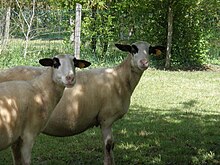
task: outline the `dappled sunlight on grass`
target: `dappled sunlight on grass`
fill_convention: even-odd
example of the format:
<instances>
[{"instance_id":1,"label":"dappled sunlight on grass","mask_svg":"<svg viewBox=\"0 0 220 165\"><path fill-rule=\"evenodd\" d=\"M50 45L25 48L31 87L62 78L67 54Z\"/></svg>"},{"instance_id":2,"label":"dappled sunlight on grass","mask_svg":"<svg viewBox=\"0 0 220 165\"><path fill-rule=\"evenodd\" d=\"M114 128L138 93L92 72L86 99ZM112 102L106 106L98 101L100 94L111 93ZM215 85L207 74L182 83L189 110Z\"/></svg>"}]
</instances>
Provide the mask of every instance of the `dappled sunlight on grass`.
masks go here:
<instances>
[{"instance_id":1,"label":"dappled sunlight on grass","mask_svg":"<svg viewBox=\"0 0 220 165\"><path fill-rule=\"evenodd\" d=\"M124 134L128 134L127 133L126 127L124 130L123 128L120 132L120 133L126 135Z\"/></svg>"},{"instance_id":2,"label":"dappled sunlight on grass","mask_svg":"<svg viewBox=\"0 0 220 165\"><path fill-rule=\"evenodd\" d=\"M211 163L218 161L220 154L219 150L220 148L220 132L218 131L220 126L220 115L201 115L190 113L172 111L168 111L168 113L161 115L159 110L149 110L148 108L144 109L144 107L138 107L143 110L141 113L135 105L135 109L131 109L128 115L123 119L128 120L129 125L127 130L129 135L125 136L124 137L123 141L129 141L136 142L135 144L140 147L144 144L154 146L154 154L162 155L160 164L194 164L196 162L195 159L198 158L197 163L200 162L207 161ZM211 152L216 155L211 159L203 159L199 151L199 150L204 149L208 152L207 153ZM146 150L146 146L145 148L139 148L140 151L145 152L147 156L152 157L150 156L151 150ZM149 163L149 159L148 161L144 161L146 164ZM147 109L151 112L147 112L146 109ZM138 124L137 120L140 119ZM123 123L127 123L126 121Z\"/></svg>"},{"instance_id":3,"label":"dappled sunlight on grass","mask_svg":"<svg viewBox=\"0 0 220 165\"><path fill-rule=\"evenodd\" d=\"M179 119L172 118L171 116L168 116L164 117L164 120L167 122L172 123L176 123L176 124L181 122L181 120Z\"/></svg>"},{"instance_id":4,"label":"dappled sunlight on grass","mask_svg":"<svg viewBox=\"0 0 220 165\"><path fill-rule=\"evenodd\" d=\"M138 131L137 134L138 136L147 137L148 137L148 136L153 134L153 132L149 132L144 129L145 130Z\"/></svg>"},{"instance_id":5,"label":"dappled sunlight on grass","mask_svg":"<svg viewBox=\"0 0 220 165\"><path fill-rule=\"evenodd\" d=\"M136 151L142 146L136 146L135 144L123 143L117 147L121 148L119 149L125 149L126 150L131 149L135 151Z\"/></svg>"}]
</instances>

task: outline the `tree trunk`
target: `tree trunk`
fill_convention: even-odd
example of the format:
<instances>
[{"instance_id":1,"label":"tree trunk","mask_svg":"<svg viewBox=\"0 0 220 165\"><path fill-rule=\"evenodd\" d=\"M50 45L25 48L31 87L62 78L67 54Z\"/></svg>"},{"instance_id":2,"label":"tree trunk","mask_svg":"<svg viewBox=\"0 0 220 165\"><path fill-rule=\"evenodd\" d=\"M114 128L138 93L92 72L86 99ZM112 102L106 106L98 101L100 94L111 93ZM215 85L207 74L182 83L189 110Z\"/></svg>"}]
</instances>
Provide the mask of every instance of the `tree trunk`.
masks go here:
<instances>
[{"instance_id":1,"label":"tree trunk","mask_svg":"<svg viewBox=\"0 0 220 165\"><path fill-rule=\"evenodd\" d=\"M93 5L95 6L92 6L92 13L91 17L93 18L92 26L91 27L93 32L97 31L96 30L96 16L97 12L96 14L97 10L97 5ZM96 50L97 38L96 34L94 34L92 35L91 48L93 53L96 54Z\"/></svg>"},{"instance_id":2,"label":"tree trunk","mask_svg":"<svg viewBox=\"0 0 220 165\"><path fill-rule=\"evenodd\" d=\"M11 11L11 7L10 5L7 9L5 21L5 26L4 35L4 39L6 42L6 44L9 38L10 26Z\"/></svg>"},{"instance_id":3,"label":"tree trunk","mask_svg":"<svg viewBox=\"0 0 220 165\"><path fill-rule=\"evenodd\" d=\"M173 4L172 0L170 0L169 6L168 9L168 28L167 43L166 59L165 66L165 68L168 69L171 67L171 51L172 43L173 27Z\"/></svg>"},{"instance_id":4,"label":"tree trunk","mask_svg":"<svg viewBox=\"0 0 220 165\"><path fill-rule=\"evenodd\" d=\"M23 10L22 9L22 8L19 3L18 0L16 0L17 5L20 11L19 18L22 20L23 18L24 22L23 24L21 20L21 25L23 33L25 37L25 40L24 55L23 55L25 59L27 55L28 46L28 43L31 37L30 36L31 31L32 29L32 25L35 14L36 0L32 0L32 12L30 18L30 19L29 21L27 17L26 19L26 17ZM27 30L25 29L27 28ZM26 28L25 27L26 25Z\"/></svg>"},{"instance_id":5,"label":"tree trunk","mask_svg":"<svg viewBox=\"0 0 220 165\"><path fill-rule=\"evenodd\" d=\"M29 35L28 33L25 39L24 53L23 56L25 59L27 56L28 47L29 39Z\"/></svg>"},{"instance_id":6,"label":"tree trunk","mask_svg":"<svg viewBox=\"0 0 220 165\"><path fill-rule=\"evenodd\" d=\"M3 28L2 35L1 46L0 53L4 50L7 45L9 37L10 27L11 10L11 7L10 4L7 8L5 16L5 22L2 28Z\"/></svg>"}]
</instances>

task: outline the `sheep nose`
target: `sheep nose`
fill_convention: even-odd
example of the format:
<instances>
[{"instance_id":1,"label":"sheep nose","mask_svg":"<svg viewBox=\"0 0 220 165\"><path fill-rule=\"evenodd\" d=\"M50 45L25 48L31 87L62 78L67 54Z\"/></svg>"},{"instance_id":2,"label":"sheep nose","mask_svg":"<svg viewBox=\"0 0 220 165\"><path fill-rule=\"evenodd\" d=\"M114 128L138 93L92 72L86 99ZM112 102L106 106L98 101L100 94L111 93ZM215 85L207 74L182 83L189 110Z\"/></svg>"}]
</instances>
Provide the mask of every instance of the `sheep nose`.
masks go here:
<instances>
[{"instance_id":1,"label":"sheep nose","mask_svg":"<svg viewBox=\"0 0 220 165\"><path fill-rule=\"evenodd\" d=\"M141 59L140 62L142 65L147 65L148 64L148 60L146 59Z\"/></svg>"},{"instance_id":2,"label":"sheep nose","mask_svg":"<svg viewBox=\"0 0 220 165\"><path fill-rule=\"evenodd\" d=\"M68 75L67 74L66 79L68 82L72 82L74 80L74 76L72 75Z\"/></svg>"}]
</instances>

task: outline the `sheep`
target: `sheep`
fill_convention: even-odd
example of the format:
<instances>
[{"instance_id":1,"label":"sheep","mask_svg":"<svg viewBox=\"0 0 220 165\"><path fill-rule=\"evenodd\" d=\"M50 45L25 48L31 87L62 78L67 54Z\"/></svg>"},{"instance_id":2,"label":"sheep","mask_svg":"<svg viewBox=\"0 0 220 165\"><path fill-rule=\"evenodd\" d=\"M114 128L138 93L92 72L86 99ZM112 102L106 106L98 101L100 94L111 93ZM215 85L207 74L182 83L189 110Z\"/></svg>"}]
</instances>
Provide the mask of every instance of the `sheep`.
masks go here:
<instances>
[{"instance_id":1,"label":"sheep","mask_svg":"<svg viewBox=\"0 0 220 165\"><path fill-rule=\"evenodd\" d=\"M15 67L3 70L0 73L0 82L10 81L15 80L29 80L33 79L37 76L41 75L45 70L45 68L43 67L39 67L23 66L17 66Z\"/></svg>"},{"instance_id":2,"label":"sheep","mask_svg":"<svg viewBox=\"0 0 220 165\"><path fill-rule=\"evenodd\" d=\"M115 164L113 155L114 141L112 131L112 126L115 121L123 117L129 109L131 96L143 73L149 67L149 55L154 54L159 55L164 48L161 46L152 46L146 42L141 41L130 45L115 44L116 47L121 50L129 53L126 59L120 64L112 68L104 68L92 69L84 71L80 71L76 73L76 83L73 88L65 90L63 95L60 101L55 108L46 127L42 132L48 135L64 137L78 134L94 126L100 126L103 137L104 145L104 165L111 165ZM89 80L90 84L86 84Z\"/></svg>"},{"instance_id":3,"label":"sheep","mask_svg":"<svg viewBox=\"0 0 220 165\"><path fill-rule=\"evenodd\" d=\"M164 47L160 46L151 46L147 43L142 41L143 42L137 42L131 45L125 45L117 44L114 46L123 51L129 52L128 56L122 63L115 67L111 68L90 69L85 71L77 72L76 77L76 83L74 87L70 89L66 89L60 101L55 108L46 128L42 132L48 135L64 137L65 136L70 136L78 134L94 126L100 126L104 143L104 165L114 165L115 163L113 155L114 141L112 131L112 126L115 121L123 117L129 109L131 96L143 73L149 67L149 54L153 53L158 55Z\"/></svg>"},{"instance_id":4,"label":"sheep","mask_svg":"<svg viewBox=\"0 0 220 165\"><path fill-rule=\"evenodd\" d=\"M52 59L48 58L40 59L39 62L41 65L51 67L43 71L45 72L33 79L28 81L12 81L4 82L0 83L0 150L3 150L11 146L12 150L14 164L30 165L31 159L31 151L35 140L37 136L44 128L48 120L50 115L54 109L56 105L62 96L65 87L72 87L75 83L75 67L79 67L81 68L89 66L91 64L89 62L82 60L78 60L72 56L66 55L60 55L55 57Z\"/></svg>"}]
</instances>

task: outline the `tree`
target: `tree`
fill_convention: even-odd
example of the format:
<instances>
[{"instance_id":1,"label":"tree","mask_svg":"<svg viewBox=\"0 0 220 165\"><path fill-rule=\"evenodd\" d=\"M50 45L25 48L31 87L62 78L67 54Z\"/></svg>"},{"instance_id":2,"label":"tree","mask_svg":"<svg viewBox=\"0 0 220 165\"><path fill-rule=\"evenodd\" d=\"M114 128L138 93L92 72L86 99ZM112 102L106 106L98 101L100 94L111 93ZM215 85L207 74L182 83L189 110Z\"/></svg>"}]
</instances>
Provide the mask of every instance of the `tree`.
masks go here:
<instances>
[{"instance_id":1,"label":"tree","mask_svg":"<svg viewBox=\"0 0 220 165\"><path fill-rule=\"evenodd\" d=\"M8 42L10 29L10 25L11 11L11 0L8 3L5 13L5 15L3 15L3 20L2 18L1 23L2 21L1 26L2 24L1 29L1 35L0 33L1 37L1 42L0 55L1 53L5 48Z\"/></svg>"},{"instance_id":2,"label":"tree","mask_svg":"<svg viewBox=\"0 0 220 165\"><path fill-rule=\"evenodd\" d=\"M26 41L31 39L37 33L43 34L47 33L44 37L50 36L55 30L68 31L74 28L75 23L70 24L68 20L75 17L75 6L76 2L82 4L82 24L81 33L82 53L92 54L102 59L106 59L109 56L114 56L111 46L116 42L122 42L131 43L140 40L144 40L154 45L160 44L167 46L166 59L162 58L160 62L156 61L164 68L177 67L186 68L195 67L199 67L207 62L207 58L211 57L211 53L210 48L215 47L217 56L219 56L219 18L220 5L217 0L193 0L142 0L113 0L109 1L101 0L94 0L90 1L82 0L62 0L58 1L54 0L50 0L33 3L32 0L19 1L20 7L16 6L12 7L18 12L17 18L12 11L11 25L16 25L19 23ZM14 36L21 36L19 30L11 30ZM69 40L69 33L65 33L66 41ZM35 5L37 9L35 13L33 9ZM37 16L41 13L41 17ZM2 0L5 2L6 5L6 0ZM32 31L35 30L35 34Z\"/></svg>"},{"instance_id":3,"label":"tree","mask_svg":"<svg viewBox=\"0 0 220 165\"><path fill-rule=\"evenodd\" d=\"M167 46L166 57L165 68L168 69L170 68L171 64L171 53L172 43L173 27L173 5L174 1L173 0L169 0L168 5L168 19L167 23L168 21L167 32L168 30L167 39Z\"/></svg>"},{"instance_id":4,"label":"tree","mask_svg":"<svg viewBox=\"0 0 220 165\"><path fill-rule=\"evenodd\" d=\"M18 13L19 19L19 21L21 29L25 38L25 42L24 53L24 57L25 59L27 55L28 43L30 39L30 34L32 30L32 25L34 18L35 14L35 10L36 0L33 0L32 3L32 12L31 12L29 17L29 14L25 13L26 12L30 13L29 12L22 8L19 3L18 0L16 0L17 5L19 9L19 15Z\"/></svg>"}]
</instances>

